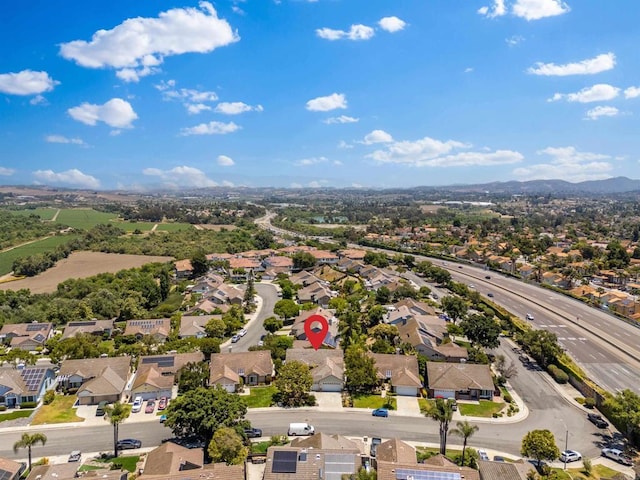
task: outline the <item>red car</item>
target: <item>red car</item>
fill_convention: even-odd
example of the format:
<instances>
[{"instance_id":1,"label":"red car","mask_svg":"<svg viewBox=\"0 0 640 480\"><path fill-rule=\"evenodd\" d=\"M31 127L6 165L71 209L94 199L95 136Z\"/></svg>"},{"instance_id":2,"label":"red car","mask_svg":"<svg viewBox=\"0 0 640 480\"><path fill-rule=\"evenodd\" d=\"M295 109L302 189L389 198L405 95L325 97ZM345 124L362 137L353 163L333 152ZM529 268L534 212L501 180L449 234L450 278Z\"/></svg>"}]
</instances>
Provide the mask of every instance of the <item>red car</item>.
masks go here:
<instances>
[{"instance_id":1,"label":"red car","mask_svg":"<svg viewBox=\"0 0 640 480\"><path fill-rule=\"evenodd\" d=\"M155 400L148 400L145 410L146 415L147 414L150 414L154 412L155 408Z\"/></svg>"},{"instance_id":2,"label":"red car","mask_svg":"<svg viewBox=\"0 0 640 480\"><path fill-rule=\"evenodd\" d=\"M166 408L167 404L167 398L165 397L161 397L158 404L158 410L163 410Z\"/></svg>"}]
</instances>

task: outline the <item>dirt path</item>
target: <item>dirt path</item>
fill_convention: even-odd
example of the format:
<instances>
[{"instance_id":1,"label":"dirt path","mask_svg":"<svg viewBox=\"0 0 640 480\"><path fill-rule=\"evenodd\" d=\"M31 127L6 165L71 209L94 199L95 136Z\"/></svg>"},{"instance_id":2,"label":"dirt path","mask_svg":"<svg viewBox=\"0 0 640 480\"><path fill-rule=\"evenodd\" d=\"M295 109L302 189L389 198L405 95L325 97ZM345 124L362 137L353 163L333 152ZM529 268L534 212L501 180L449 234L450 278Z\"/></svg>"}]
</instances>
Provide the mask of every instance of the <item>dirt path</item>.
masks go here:
<instances>
[{"instance_id":1,"label":"dirt path","mask_svg":"<svg viewBox=\"0 0 640 480\"><path fill-rule=\"evenodd\" d=\"M59 214L61 211L61 209L58 209L54 215L51 220L51 222L56 222L57 219Z\"/></svg>"},{"instance_id":2,"label":"dirt path","mask_svg":"<svg viewBox=\"0 0 640 480\"><path fill-rule=\"evenodd\" d=\"M158 228L158 224L157 223L152 227L151 232L157 231L155 230Z\"/></svg>"},{"instance_id":3,"label":"dirt path","mask_svg":"<svg viewBox=\"0 0 640 480\"><path fill-rule=\"evenodd\" d=\"M49 236L51 235L32 240L16 245L7 248L0 251L0 253L2 253L10 251L19 247L20 247L37 242L51 237Z\"/></svg>"}]
</instances>

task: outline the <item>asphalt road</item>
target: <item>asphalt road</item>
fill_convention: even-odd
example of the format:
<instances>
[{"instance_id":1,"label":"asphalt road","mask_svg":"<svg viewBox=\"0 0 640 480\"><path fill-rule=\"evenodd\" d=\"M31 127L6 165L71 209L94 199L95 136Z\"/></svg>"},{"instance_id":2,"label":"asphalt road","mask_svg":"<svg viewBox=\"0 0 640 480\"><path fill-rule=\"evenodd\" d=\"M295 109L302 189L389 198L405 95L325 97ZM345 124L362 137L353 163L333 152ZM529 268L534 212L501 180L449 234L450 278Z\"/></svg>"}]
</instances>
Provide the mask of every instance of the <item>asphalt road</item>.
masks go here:
<instances>
[{"instance_id":1,"label":"asphalt road","mask_svg":"<svg viewBox=\"0 0 640 480\"><path fill-rule=\"evenodd\" d=\"M275 303L279 300L277 288L274 285L265 283L254 283L257 294L262 298L262 307L256 319L250 325L247 329L247 333L236 343L230 343L226 344L222 347L223 351L228 351L230 345L232 352L239 352L248 351L249 347L257 344L261 337L267 333L263 326L263 321L267 318L274 315L273 310Z\"/></svg>"}]
</instances>

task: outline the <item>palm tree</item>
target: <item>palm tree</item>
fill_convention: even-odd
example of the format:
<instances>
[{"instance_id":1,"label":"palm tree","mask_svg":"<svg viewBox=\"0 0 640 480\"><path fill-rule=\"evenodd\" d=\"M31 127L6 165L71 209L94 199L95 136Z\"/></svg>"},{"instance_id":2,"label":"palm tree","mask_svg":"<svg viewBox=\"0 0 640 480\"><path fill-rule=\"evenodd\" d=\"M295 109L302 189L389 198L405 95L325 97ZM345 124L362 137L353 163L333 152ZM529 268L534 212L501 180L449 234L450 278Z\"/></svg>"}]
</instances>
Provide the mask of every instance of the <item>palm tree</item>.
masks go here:
<instances>
[{"instance_id":1,"label":"palm tree","mask_svg":"<svg viewBox=\"0 0 640 480\"><path fill-rule=\"evenodd\" d=\"M449 424L452 419L453 413L452 403L451 400L446 400L441 398L437 398L434 406L427 415L432 419L439 422L440 446L440 453L444 456L446 453L447 436L449 428Z\"/></svg>"},{"instance_id":2,"label":"palm tree","mask_svg":"<svg viewBox=\"0 0 640 480\"><path fill-rule=\"evenodd\" d=\"M47 438L44 434L40 433L35 433L31 435L27 433L23 433L21 439L14 443L13 447L14 453L17 453L19 449L24 448L28 448L28 466L30 472L32 463L32 447L38 443L40 443L44 446L46 444Z\"/></svg>"},{"instance_id":3,"label":"palm tree","mask_svg":"<svg viewBox=\"0 0 640 480\"><path fill-rule=\"evenodd\" d=\"M128 418L131 412L131 405L122 403L118 401L111 406L110 404L104 408L105 416L114 428L114 456L118 457L118 451L117 447L119 426L122 422Z\"/></svg>"},{"instance_id":4,"label":"palm tree","mask_svg":"<svg viewBox=\"0 0 640 480\"><path fill-rule=\"evenodd\" d=\"M465 453L468 439L476 432L480 429L478 426L470 424L467 420L461 422L457 422L456 428L452 429L451 433L461 436L463 439L463 444L462 459L461 466L464 466L465 458Z\"/></svg>"}]
</instances>

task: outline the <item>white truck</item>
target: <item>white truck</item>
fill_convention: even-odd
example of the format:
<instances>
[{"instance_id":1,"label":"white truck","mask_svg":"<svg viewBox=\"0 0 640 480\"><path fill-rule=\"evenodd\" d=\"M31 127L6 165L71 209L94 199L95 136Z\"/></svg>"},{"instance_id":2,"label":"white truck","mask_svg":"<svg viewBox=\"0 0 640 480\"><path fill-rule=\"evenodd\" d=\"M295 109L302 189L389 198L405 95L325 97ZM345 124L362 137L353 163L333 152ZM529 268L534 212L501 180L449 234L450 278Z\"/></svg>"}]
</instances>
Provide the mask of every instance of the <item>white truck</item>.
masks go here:
<instances>
[{"instance_id":1,"label":"white truck","mask_svg":"<svg viewBox=\"0 0 640 480\"><path fill-rule=\"evenodd\" d=\"M314 435L315 431L314 427L307 423L292 423L289 425L288 434L290 436L305 436Z\"/></svg>"}]
</instances>

